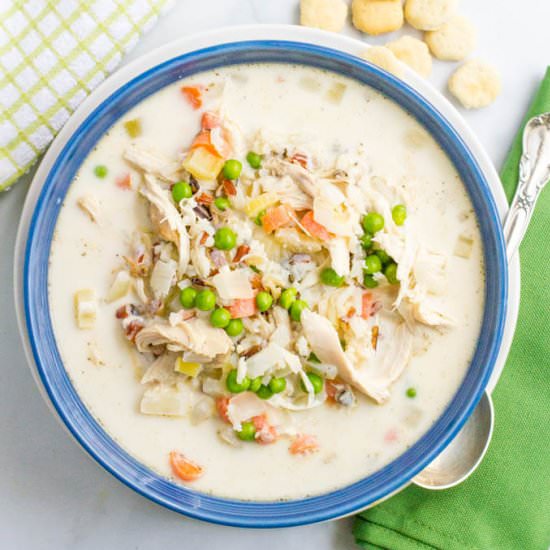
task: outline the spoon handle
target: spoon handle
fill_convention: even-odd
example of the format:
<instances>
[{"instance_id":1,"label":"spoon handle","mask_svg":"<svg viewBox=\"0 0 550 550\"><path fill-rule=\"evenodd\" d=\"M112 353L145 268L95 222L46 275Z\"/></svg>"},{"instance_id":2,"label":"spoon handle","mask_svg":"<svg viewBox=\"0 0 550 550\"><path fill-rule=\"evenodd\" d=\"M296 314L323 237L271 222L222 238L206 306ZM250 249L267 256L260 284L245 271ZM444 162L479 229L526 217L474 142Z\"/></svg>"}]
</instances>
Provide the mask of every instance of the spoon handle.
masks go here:
<instances>
[{"instance_id":1,"label":"spoon handle","mask_svg":"<svg viewBox=\"0 0 550 550\"><path fill-rule=\"evenodd\" d=\"M503 227L504 236L509 260L513 257L523 239L535 207L536 202L543 188L550 178L550 113L545 113L529 120L525 127L523 135L523 153L520 161L518 186Z\"/></svg>"}]
</instances>

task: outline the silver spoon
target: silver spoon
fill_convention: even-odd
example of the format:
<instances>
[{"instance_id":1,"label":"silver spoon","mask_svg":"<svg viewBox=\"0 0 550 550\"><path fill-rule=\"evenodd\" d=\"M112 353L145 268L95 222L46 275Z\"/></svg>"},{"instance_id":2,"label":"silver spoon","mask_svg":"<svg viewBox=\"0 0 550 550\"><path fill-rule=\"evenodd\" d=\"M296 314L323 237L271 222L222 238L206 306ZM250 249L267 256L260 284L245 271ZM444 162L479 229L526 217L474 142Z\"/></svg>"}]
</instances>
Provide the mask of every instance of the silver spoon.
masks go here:
<instances>
[{"instance_id":1,"label":"silver spoon","mask_svg":"<svg viewBox=\"0 0 550 550\"><path fill-rule=\"evenodd\" d=\"M529 120L525 127L523 135L523 153L520 161L518 186L504 224L503 231L509 261L515 254L526 232L534 210L536 202L543 188L550 179L550 113L545 113ZM473 473L482 460L488 448L492 435L494 423L494 414L491 396L485 392L473 413L461 430L443 452L412 480L415 484L427 489L438 490L450 488L461 483Z\"/></svg>"}]
</instances>

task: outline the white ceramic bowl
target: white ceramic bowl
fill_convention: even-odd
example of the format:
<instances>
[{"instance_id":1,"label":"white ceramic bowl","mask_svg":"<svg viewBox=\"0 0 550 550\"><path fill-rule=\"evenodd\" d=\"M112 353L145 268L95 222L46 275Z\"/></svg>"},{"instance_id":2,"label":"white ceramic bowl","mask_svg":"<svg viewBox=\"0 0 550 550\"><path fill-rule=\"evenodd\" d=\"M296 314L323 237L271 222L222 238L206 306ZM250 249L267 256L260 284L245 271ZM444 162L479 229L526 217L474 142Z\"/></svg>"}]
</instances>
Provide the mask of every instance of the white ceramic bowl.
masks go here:
<instances>
[{"instance_id":1,"label":"white ceramic bowl","mask_svg":"<svg viewBox=\"0 0 550 550\"><path fill-rule=\"evenodd\" d=\"M333 497L330 505L322 509L329 496L298 501L285 512L279 513L287 503L277 508L276 503L250 506L233 501L212 500L188 490L178 493L160 484L154 494L147 490L161 482L150 472L135 463L132 467L146 481L139 483L122 473L115 460L108 460L93 448L93 440L107 437L69 420L59 406L59 398L52 394L52 389L44 378L44 365L35 365L36 334L29 335L29 307L25 312L22 279L28 286L30 273L24 273L25 251L29 235L31 246L40 246L40 241L33 232L33 212L42 210L37 201L50 172L56 169L56 163L64 161L61 154L67 144L75 140L80 126L102 102L129 81L166 61L190 52L229 43L247 41L288 41L319 45L352 54L358 54L366 48L365 44L345 37L299 27L273 26L256 26L219 30L171 43L133 62L116 73L98 88L81 106L56 138L38 169L24 208L16 246L15 277L18 320L26 352L39 387L56 414L60 415L71 433L105 468L138 491L162 504L199 518L236 525L255 526L284 526L328 519L352 512L392 493L400 486L404 486L417 471L445 447L460 426L456 425L431 449L431 453L408 470L408 474L371 499L352 498L349 502L339 502L339 496ZM454 107L428 84L410 71L406 71L406 81L431 104L430 108L448 122L467 149L488 185L502 216L506 209L506 200L497 174L483 149ZM504 365L511 341L517 316L519 297L519 263L517 257L509 268L508 306L503 337L488 388L493 388ZM61 201L62 196L47 194L43 199L52 202ZM105 441L102 453L110 454L110 441ZM47 269L47 262L42 261L38 269ZM341 497L344 501L349 493L341 492ZM101 107L97 114L101 117Z\"/></svg>"}]
</instances>

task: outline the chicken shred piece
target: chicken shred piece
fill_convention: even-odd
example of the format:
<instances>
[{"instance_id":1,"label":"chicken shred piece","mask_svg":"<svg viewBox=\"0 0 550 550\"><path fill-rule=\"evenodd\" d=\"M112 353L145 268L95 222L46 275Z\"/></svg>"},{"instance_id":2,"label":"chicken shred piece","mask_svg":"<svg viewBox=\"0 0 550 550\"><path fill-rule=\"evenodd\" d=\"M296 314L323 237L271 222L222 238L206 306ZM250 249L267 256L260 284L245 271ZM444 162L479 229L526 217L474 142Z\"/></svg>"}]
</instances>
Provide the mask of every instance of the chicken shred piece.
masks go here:
<instances>
[{"instance_id":1,"label":"chicken shred piece","mask_svg":"<svg viewBox=\"0 0 550 550\"><path fill-rule=\"evenodd\" d=\"M190 254L190 244L187 230L177 209L169 195L157 182L156 178L150 174L146 174L144 178L144 185L139 192L151 203L151 209L150 216L153 224L164 239L175 243L178 249L179 256L178 263L178 270L180 274L183 274L188 266Z\"/></svg>"},{"instance_id":2,"label":"chicken shred piece","mask_svg":"<svg viewBox=\"0 0 550 550\"><path fill-rule=\"evenodd\" d=\"M215 328L203 319L195 318L173 326L163 321L155 322L144 328L137 334L135 342L139 352L149 351L150 347L160 346L164 345L171 351L179 352L184 351L191 351L198 355L204 356L211 359L217 356L227 354L233 347L232 341L223 329Z\"/></svg>"}]
</instances>

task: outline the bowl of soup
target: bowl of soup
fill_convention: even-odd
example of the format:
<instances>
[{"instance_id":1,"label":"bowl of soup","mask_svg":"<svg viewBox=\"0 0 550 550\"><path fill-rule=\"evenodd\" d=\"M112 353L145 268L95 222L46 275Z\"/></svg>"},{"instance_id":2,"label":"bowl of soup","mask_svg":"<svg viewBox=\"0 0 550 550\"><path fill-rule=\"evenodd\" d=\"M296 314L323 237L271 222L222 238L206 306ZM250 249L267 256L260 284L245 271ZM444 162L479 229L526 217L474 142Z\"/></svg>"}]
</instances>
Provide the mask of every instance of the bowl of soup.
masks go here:
<instances>
[{"instance_id":1,"label":"bowl of soup","mask_svg":"<svg viewBox=\"0 0 550 550\"><path fill-rule=\"evenodd\" d=\"M53 408L73 436L105 469L146 497L188 516L229 525L256 527L288 526L330 519L360 510L399 490L443 450L470 415L487 384L501 348L506 313L507 269L499 216L485 174L468 146L443 114L412 87L352 55L323 46L287 40L236 40L171 56L147 69L135 63L123 83L107 83L102 100L90 101L79 121L69 125L45 175L26 231L21 291L26 335L41 386Z\"/></svg>"}]
</instances>

